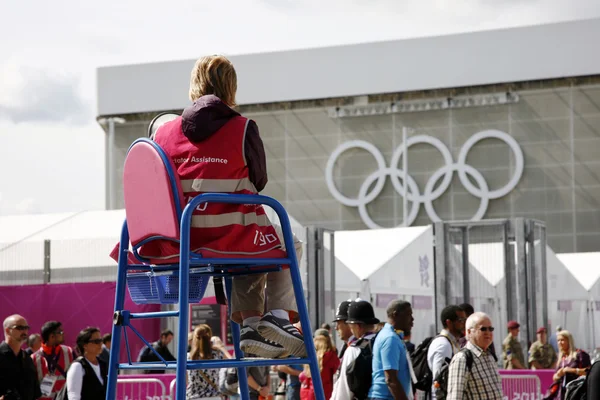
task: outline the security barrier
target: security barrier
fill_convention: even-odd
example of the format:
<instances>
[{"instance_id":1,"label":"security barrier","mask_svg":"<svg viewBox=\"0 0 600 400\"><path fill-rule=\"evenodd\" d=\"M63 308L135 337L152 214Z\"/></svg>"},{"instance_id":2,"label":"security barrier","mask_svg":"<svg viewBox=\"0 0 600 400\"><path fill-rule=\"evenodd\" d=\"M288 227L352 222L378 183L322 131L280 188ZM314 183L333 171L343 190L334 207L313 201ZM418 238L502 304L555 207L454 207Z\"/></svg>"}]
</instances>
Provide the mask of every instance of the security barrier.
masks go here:
<instances>
[{"instance_id":1,"label":"security barrier","mask_svg":"<svg viewBox=\"0 0 600 400\"><path fill-rule=\"evenodd\" d=\"M165 385L162 381L156 378L124 378L119 377L117 381L117 393L116 400L169 400Z\"/></svg>"},{"instance_id":2,"label":"security barrier","mask_svg":"<svg viewBox=\"0 0 600 400\"><path fill-rule=\"evenodd\" d=\"M502 390L504 398L504 400L541 400L542 396L541 389L541 382L539 377L535 375L501 375Z\"/></svg>"}]
</instances>

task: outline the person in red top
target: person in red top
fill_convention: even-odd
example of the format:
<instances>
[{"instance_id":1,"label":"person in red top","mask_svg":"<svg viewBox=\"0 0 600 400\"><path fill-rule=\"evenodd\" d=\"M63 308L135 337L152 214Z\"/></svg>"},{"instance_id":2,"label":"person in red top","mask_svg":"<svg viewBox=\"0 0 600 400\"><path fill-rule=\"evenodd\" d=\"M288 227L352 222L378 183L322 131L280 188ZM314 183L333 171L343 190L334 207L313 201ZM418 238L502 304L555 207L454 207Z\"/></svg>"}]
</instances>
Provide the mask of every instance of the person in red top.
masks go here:
<instances>
[{"instance_id":1,"label":"person in red top","mask_svg":"<svg viewBox=\"0 0 600 400\"><path fill-rule=\"evenodd\" d=\"M329 335L324 334L323 329L318 329L314 340L324 392L326 400L331 397L333 390L334 376L340 365L340 360L337 355L337 351L334 346ZM307 364L299 377L301 383L300 400L315 400L313 384L310 373L309 367Z\"/></svg>"},{"instance_id":2,"label":"person in red top","mask_svg":"<svg viewBox=\"0 0 600 400\"><path fill-rule=\"evenodd\" d=\"M67 371L73 362L73 351L71 347L63 345L64 339L64 334L61 323L57 321L48 321L41 327L42 346L38 351L32 354L32 359L37 372L37 376L40 383L42 394L41 400L52 399L66 383L66 377Z\"/></svg>"},{"instance_id":3,"label":"person in red top","mask_svg":"<svg viewBox=\"0 0 600 400\"><path fill-rule=\"evenodd\" d=\"M157 129L154 139L172 160L181 184L186 202L201 193L212 192L248 194L258 194L267 184L266 164L264 148L255 122L241 115L232 108L236 105L237 77L232 63L222 55L199 58L192 69L189 94L192 105L184 109L182 116L164 124ZM298 314L289 270L234 277L231 302L232 320L242 325L240 345L245 352L263 357L274 358L288 355L305 356L306 352L302 335L290 322L290 316ZM205 257L285 257L285 249L282 244L281 235L269 221L262 206L211 203L199 205L193 215L191 225L191 250ZM145 257L166 259L178 257L178 245L165 241L144 245L139 253ZM301 256L301 243L296 241L295 248L299 260ZM267 306L265 311L265 285Z\"/></svg>"}]
</instances>

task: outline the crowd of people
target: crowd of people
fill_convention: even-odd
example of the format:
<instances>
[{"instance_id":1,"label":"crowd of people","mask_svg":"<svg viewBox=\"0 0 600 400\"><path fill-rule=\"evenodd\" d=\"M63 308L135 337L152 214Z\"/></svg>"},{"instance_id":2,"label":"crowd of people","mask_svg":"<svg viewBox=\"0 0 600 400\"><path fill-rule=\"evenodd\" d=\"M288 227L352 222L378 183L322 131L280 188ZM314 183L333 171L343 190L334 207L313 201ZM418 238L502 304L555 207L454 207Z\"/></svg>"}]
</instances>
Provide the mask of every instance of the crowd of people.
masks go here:
<instances>
[{"instance_id":1,"label":"crowd of people","mask_svg":"<svg viewBox=\"0 0 600 400\"><path fill-rule=\"evenodd\" d=\"M111 335L106 333L103 337L97 327L86 327L77 336L75 350L64 344L65 338L62 324L58 321L49 321L43 324L39 333L29 334L30 327L23 316L15 314L5 318L3 324L4 340L0 345L0 400L31 400L35 399L50 400L55 399L84 400L105 399L107 382L109 349L111 345ZM21 348L26 342L28 346L26 349Z\"/></svg>"},{"instance_id":2,"label":"crowd of people","mask_svg":"<svg viewBox=\"0 0 600 400\"><path fill-rule=\"evenodd\" d=\"M548 339L546 328L537 329L537 340L530 345L527 362L519 341L520 325L514 321L509 321L500 360L496 354L493 343L495 328L490 317L467 304L448 306L441 311L440 320L443 329L434 337L426 339L416 347L409 339L414 319L410 303L401 300L393 301L387 308L386 321L380 321L375 315L373 307L368 301L359 299L340 303L333 321L334 327L342 344L338 350L334 344L333 331L328 323L314 332L313 336L325 398L333 400L361 399L414 399L418 396L431 399L504 399L498 369L500 363L506 369L526 368L527 364L533 369L554 369L554 383L546 394L546 399L564 400L569 382L587 376L588 399L599 398L600 374L600 367L593 368L589 353L577 348L571 333L559 327L555 333L556 351ZM5 339L0 345L0 400L31 399L104 399L106 393L108 361L111 339L110 333L103 336L98 328L88 327L82 330L76 338L76 349L66 346L62 324L58 321L47 321L39 334L29 334L30 329L25 318L19 315L10 315L3 322ZM266 399L271 395L271 372L277 372L280 383L275 400L315 400L315 393L310 368L306 365L291 365L247 368L250 399ZM198 369L188 371L186 397L191 400L210 398L240 399L237 368L217 369ZM233 358L219 337L213 336L210 326L203 324L195 327L189 336L188 360L225 359ZM174 333L166 329L150 347L144 347L138 356L138 362L154 362L161 357L170 361L176 360L168 348ZM300 325L295 323L295 328L302 332Z\"/></svg>"}]
</instances>

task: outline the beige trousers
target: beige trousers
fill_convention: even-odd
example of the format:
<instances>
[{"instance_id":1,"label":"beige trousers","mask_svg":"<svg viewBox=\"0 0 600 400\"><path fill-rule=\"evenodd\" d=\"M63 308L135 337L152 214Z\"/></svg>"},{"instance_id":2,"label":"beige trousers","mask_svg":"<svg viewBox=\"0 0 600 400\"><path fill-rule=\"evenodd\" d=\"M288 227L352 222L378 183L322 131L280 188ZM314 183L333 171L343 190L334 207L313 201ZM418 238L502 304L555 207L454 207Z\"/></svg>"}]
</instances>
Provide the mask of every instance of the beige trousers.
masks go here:
<instances>
[{"instance_id":1,"label":"beige trousers","mask_svg":"<svg viewBox=\"0 0 600 400\"><path fill-rule=\"evenodd\" d=\"M284 269L280 271L258 274L235 276L232 280L232 289L231 308L232 320L238 323L242 323L241 311L256 311L262 313L271 310L280 309L297 313L297 306L294 293L293 286L289 269ZM294 235L294 245L298 262L300 262L302 255L302 242ZM282 244L282 249L286 251L282 231L279 226L273 225ZM267 299L266 310L265 309L265 294Z\"/></svg>"}]
</instances>

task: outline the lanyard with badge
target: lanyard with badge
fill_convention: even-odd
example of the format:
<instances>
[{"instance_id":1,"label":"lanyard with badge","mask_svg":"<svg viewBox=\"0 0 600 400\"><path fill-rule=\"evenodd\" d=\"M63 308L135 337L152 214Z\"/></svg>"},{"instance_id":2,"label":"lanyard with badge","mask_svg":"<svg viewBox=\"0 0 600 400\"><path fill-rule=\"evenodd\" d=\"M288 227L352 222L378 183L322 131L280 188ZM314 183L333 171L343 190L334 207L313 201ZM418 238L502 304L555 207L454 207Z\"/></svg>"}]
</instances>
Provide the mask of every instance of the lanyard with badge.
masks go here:
<instances>
[{"instance_id":1,"label":"lanyard with badge","mask_svg":"<svg viewBox=\"0 0 600 400\"><path fill-rule=\"evenodd\" d=\"M44 353L43 355L47 362L49 374L45 375L40 384L41 393L43 397L50 397L53 392L54 386L59 377L55 373L56 369L66 378L64 371L59 364L59 359L62 353L60 351L53 355L48 355Z\"/></svg>"}]
</instances>

